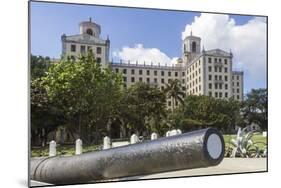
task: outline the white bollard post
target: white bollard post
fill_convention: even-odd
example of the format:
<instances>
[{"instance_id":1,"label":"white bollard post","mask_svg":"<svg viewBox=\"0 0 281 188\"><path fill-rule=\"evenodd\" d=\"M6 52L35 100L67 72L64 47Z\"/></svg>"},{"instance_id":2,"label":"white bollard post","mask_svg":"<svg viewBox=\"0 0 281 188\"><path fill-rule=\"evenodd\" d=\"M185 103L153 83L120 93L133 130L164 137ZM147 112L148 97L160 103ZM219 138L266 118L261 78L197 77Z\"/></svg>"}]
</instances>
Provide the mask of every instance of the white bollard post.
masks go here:
<instances>
[{"instance_id":1,"label":"white bollard post","mask_svg":"<svg viewBox=\"0 0 281 188\"><path fill-rule=\"evenodd\" d=\"M158 138L158 137L157 133L152 133L151 136L151 140L154 140Z\"/></svg>"},{"instance_id":2,"label":"white bollard post","mask_svg":"<svg viewBox=\"0 0 281 188\"><path fill-rule=\"evenodd\" d=\"M75 143L75 155L79 155L82 154L83 150L82 144L83 144L81 139L77 139Z\"/></svg>"},{"instance_id":3,"label":"white bollard post","mask_svg":"<svg viewBox=\"0 0 281 188\"><path fill-rule=\"evenodd\" d=\"M132 134L134 135L131 135L130 142L130 144L134 144L138 142L139 140L138 136L136 134Z\"/></svg>"},{"instance_id":4,"label":"white bollard post","mask_svg":"<svg viewBox=\"0 0 281 188\"><path fill-rule=\"evenodd\" d=\"M55 156L56 156L56 143L53 139L49 144L49 155L50 157Z\"/></svg>"},{"instance_id":5,"label":"white bollard post","mask_svg":"<svg viewBox=\"0 0 281 188\"><path fill-rule=\"evenodd\" d=\"M177 134L182 134L182 131L179 129L177 129Z\"/></svg>"},{"instance_id":6,"label":"white bollard post","mask_svg":"<svg viewBox=\"0 0 281 188\"><path fill-rule=\"evenodd\" d=\"M171 131L167 131L166 133L166 137L169 137L171 133Z\"/></svg>"},{"instance_id":7,"label":"white bollard post","mask_svg":"<svg viewBox=\"0 0 281 188\"><path fill-rule=\"evenodd\" d=\"M170 136L173 136L178 134L177 130L175 129L174 129L170 131Z\"/></svg>"},{"instance_id":8,"label":"white bollard post","mask_svg":"<svg viewBox=\"0 0 281 188\"><path fill-rule=\"evenodd\" d=\"M103 150L106 149L110 149L111 147L111 142L109 137L107 135L105 138L104 136L103 143Z\"/></svg>"}]
</instances>

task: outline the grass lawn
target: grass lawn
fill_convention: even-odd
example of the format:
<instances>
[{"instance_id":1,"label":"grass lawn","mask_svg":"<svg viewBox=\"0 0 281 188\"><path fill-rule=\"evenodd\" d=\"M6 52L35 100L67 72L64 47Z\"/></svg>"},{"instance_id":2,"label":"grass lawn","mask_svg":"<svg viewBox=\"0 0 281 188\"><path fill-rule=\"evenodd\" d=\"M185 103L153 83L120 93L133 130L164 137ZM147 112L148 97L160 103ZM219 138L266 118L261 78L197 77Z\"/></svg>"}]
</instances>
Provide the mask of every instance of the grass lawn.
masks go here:
<instances>
[{"instance_id":1,"label":"grass lawn","mask_svg":"<svg viewBox=\"0 0 281 188\"><path fill-rule=\"evenodd\" d=\"M57 155L75 155L75 146L74 144L72 145L62 145L64 146L58 145L57 148ZM42 148L32 148L31 153L31 157L37 157L48 156L48 154L49 146L48 145ZM257 143L258 147L263 151L266 145L266 137L263 137L262 134L257 134L252 137L252 141L255 143ZM89 145L87 146L83 146L83 153L94 151L97 151L102 146L98 145ZM226 147L232 146L230 145L230 141L233 137L235 140L236 136L237 135L223 135L225 142Z\"/></svg>"},{"instance_id":2,"label":"grass lawn","mask_svg":"<svg viewBox=\"0 0 281 188\"><path fill-rule=\"evenodd\" d=\"M262 134L255 134L252 138L253 143L256 143L261 150L265 150L264 149L267 144L267 137L263 137ZM236 139L236 135L223 135L225 143L226 146L230 146L230 143L231 139Z\"/></svg>"},{"instance_id":3,"label":"grass lawn","mask_svg":"<svg viewBox=\"0 0 281 188\"><path fill-rule=\"evenodd\" d=\"M60 146L62 145L57 145L57 155L75 155L75 146L74 144L72 145L66 145ZM32 148L31 151L31 157L39 157L48 156L49 148L48 144L47 146L40 148ZM83 153L94 151L96 151L98 150L100 146L98 145L90 145L86 146L83 146Z\"/></svg>"}]
</instances>

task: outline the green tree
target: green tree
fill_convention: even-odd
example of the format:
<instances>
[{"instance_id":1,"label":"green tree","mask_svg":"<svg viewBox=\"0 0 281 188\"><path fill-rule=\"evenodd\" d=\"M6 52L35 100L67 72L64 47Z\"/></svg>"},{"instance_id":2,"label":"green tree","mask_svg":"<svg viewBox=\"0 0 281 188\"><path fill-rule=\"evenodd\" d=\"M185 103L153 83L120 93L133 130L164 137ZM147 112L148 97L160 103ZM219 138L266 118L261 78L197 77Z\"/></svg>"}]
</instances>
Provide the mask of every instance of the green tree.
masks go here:
<instances>
[{"instance_id":1,"label":"green tree","mask_svg":"<svg viewBox=\"0 0 281 188\"><path fill-rule=\"evenodd\" d=\"M246 119L248 124L254 123L258 124L262 129L267 130L268 122L268 107L267 102L268 104L268 98L267 89L252 89L246 96L246 98L244 102L243 114L245 119Z\"/></svg>"},{"instance_id":2,"label":"green tree","mask_svg":"<svg viewBox=\"0 0 281 188\"><path fill-rule=\"evenodd\" d=\"M56 105L51 102L49 97L44 86L45 83L39 78L36 79L31 81L31 91L30 89L31 95L31 144L34 145L39 145L39 144L43 146L45 145L47 141L47 137L50 132L56 130L57 127L62 124L66 122L63 115L56 106Z\"/></svg>"},{"instance_id":3,"label":"green tree","mask_svg":"<svg viewBox=\"0 0 281 188\"><path fill-rule=\"evenodd\" d=\"M47 71L48 71L49 66L51 65L51 61L49 57L37 56L31 55L30 60L31 77L32 80L45 76Z\"/></svg>"},{"instance_id":4,"label":"green tree","mask_svg":"<svg viewBox=\"0 0 281 188\"><path fill-rule=\"evenodd\" d=\"M183 99L185 95L185 94L182 90L181 84L179 80L175 79L176 80L169 80L168 85L166 82L165 86L166 86L165 90L164 90L167 96L167 98L172 98L172 113L173 113L175 108L175 104L176 102L180 102L181 104L183 103Z\"/></svg>"},{"instance_id":5,"label":"green tree","mask_svg":"<svg viewBox=\"0 0 281 188\"><path fill-rule=\"evenodd\" d=\"M49 96L61 109L67 118L68 118L69 124L74 124L78 125L78 132L85 142L91 142L93 138L93 131L95 142L97 142L100 138L102 133L106 131L106 125L110 119L114 116L116 108L120 101L122 81L120 76L114 73L109 68L102 69L100 64L96 63L96 59L91 51L86 56L82 56L76 61L69 58L61 60L61 62L54 64L50 67L47 76L43 78L46 83L46 89Z\"/></svg>"},{"instance_id":6,"label":"green tree","mask_svg":"<svg viewBox=\"0 0 281 188\"><path fill-rule=\"evenodd\" d=\"M165 94L156 87L148 84L139 82L129 88L125 96L125 103L127 106L126 110L123 112L122 116L124 120L133 131L140 132L146 131L149 133L153 131L159 132L161 129L161 121L166 115L166 105Z\"/></svg>"},{"instance_id":7,"label":"green tree","mask_svg":"<svg viewBox=\"0 0 281 188\"><path fill-rule=\"evenodd\" d=\"M240 120L240 108L241 104L237 101L231 100L233 99L228 100L216 99L212 97L204 96L198 96L190 95L185 98L183 105L176 111L175 119L180 128L185 129L193 129L205 127L216 127L222 130L229 130L235 126Z\"/></svg>"}]
</instances>

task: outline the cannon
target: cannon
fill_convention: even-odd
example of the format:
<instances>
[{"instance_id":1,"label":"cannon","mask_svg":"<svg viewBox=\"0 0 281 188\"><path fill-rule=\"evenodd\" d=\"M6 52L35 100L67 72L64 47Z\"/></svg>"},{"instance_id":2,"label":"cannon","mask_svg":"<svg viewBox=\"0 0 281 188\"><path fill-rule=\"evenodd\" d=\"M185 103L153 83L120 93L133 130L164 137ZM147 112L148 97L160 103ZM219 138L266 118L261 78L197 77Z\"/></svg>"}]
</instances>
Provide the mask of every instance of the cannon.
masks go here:
<instances>
[{"instance_id":1,"label":"cannon","mask_svg":"<svg viewBox=\"0 0 281 188\"><path fill-rule=\"evenodd\" d=\"M164 172L178 170L198 168L207 167L217 165L221 162L224 156L224 141L222 136L219 131L213 128L209 128L191 132L144 142L110 149L86 153L74 156L61 156L31 159L30 174L31 179L34 180L58 185L63 184L85 183L131 176L142 175Z\"/></svg>"}]
</instances>

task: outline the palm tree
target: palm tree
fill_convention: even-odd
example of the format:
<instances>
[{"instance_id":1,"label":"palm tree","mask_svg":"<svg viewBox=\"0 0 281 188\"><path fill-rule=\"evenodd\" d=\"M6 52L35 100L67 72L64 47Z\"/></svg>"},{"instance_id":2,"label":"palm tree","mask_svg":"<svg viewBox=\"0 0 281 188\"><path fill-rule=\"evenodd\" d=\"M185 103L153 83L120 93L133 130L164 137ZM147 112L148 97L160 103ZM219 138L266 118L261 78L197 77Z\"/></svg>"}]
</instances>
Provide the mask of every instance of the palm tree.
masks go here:
<instances>
[{"instance_id":1,"label":"palm tree","mask_svg":"<svg viewBox=\"0 0 281 188\"><path fill-rule=\"evenodd\" d=\"M174 111L175 102L181 102L179 103L183 104L183 99L185 95L185 94L182 90L180 81L176 79L174 80L169 80L168 85L166 82L166 87L164 91L166 94L167 98L172 98L172 114Z\"/></svg>"}]
</instances>

